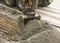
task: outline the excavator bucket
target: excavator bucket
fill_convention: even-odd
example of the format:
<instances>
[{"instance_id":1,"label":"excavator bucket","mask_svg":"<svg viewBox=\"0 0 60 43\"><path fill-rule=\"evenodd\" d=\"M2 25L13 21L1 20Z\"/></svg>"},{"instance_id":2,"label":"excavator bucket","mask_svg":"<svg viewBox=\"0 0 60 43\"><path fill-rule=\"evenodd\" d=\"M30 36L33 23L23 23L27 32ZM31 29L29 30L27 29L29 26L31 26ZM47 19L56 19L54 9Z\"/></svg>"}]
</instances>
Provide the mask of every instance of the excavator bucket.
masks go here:
<instances>
[{"instance_id":1,"label":"excavator bucket","mask_svg":"<svg viewBox=\"0 0 60 43\"><path fill-rule=\"evenodd\" d=\"M22 35L20 31L21 28L21 32L24 27L24 18L21 16L24 16L23 13L20 12L20 14L18 11L7 8L6 7L5 5L4 7L0 5L0 10L1 8L0 13L0 31L3 32L2 35L0 33L1 36L0 37L3 38L9 39L7 38L14 40L15 40L15 38L19 36ZM1 10L4 12L6 13L2 13ZM8 13L7 14L7 12L8 12ZM17 38L17 39L18 39L19 38Z\"/></svg>"},{"instance_id":2,"label":"excavator bucket","mask_svg":"<svg viewBox=\"0 0 60 43\"><path fill-rule=\"evenodd\" d=\"M14 9L11 9L11 8L2 5L0 5L0 8L1 10L0 10L0 27L1 28L0 31L4 32L2 34L3 34L3 36L0 36L0 37L2 37L2 38L7 38L7 39L15 40L16 37L18 40L19 38L17 38L18 36L20 37L23 36L24 37L25 35L24 34L26 34L26 26L28 22L31 20L38 19L40 16L39 15L38 16L36 16L34 14L30 14L30 13L26 15L23 14L23 13ZM4 11L2 12L2 11ZM4 12L4 13L3 13ZM4 30L4 31L3 31Z\"/></svg>"}]
</instances>

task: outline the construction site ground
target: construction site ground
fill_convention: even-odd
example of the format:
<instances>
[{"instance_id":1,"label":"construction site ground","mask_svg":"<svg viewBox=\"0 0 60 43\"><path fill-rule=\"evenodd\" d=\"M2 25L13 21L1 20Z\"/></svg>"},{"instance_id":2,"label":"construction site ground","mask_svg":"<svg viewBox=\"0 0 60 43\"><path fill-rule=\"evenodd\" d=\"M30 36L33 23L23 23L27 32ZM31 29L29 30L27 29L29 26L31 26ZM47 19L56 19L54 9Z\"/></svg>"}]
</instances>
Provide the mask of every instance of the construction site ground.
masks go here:
<instances>
[{"instance_id":1,"label":"construction site ground","mask_svg":"<svg viewBox=\"0 0 60 43\"><path fill-rule=\"evenodd\" d=\"M36 8L36 14L39 14L41 17L41 22L43 20L44 21L48 21L46 22L50 24L48 28L47 27L45 28L46 30L39 32L36 34L32 36L25 40L13 41L9 41L5 39L0 38L0 43L60 43L60 22L59 24L60 20L60 9L56 9L56 7L52 8L54 7L46 7L42 8L40 6L37 10ZM18 13L15 14L21 14L19 13L21 11L18 11L18 8L17 10L13 8L8 7L2 4L0 4L0 14L13 14L11 12L15 11L15 12L19 12ZM4 9L1 8L5 8L3 7L8 8L4 10ZM13 10L9 10L9 9L13 9ZM10 12L8 11L12 11ZM54 6L55 6L55 5L54 4ZM6 11L5 12L5 10L6 10Z\"/></svg>"}]
</instances>

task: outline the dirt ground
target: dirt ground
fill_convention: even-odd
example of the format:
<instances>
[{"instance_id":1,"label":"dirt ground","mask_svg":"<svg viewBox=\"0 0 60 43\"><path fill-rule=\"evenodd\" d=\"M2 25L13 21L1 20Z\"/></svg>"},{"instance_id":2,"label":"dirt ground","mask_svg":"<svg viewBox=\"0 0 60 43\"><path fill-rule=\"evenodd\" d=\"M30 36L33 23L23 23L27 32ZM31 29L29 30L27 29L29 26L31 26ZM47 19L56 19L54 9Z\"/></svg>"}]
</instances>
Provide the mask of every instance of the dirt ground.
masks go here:
<instances>
[{"instance_id":1,"label":"dirt ground","mask_svg":"<svg viewBox=\"0 0 60 43\"><path fill-rule=\"evenodd\" d=\"M54 27L52 28L49 29L49 28L36 34L35 34L27 39L26 40L14 41L8 41L4 39L0 39L0 43L60 43L60 32L56 29Z\"/></svg>"}]
</instances>

